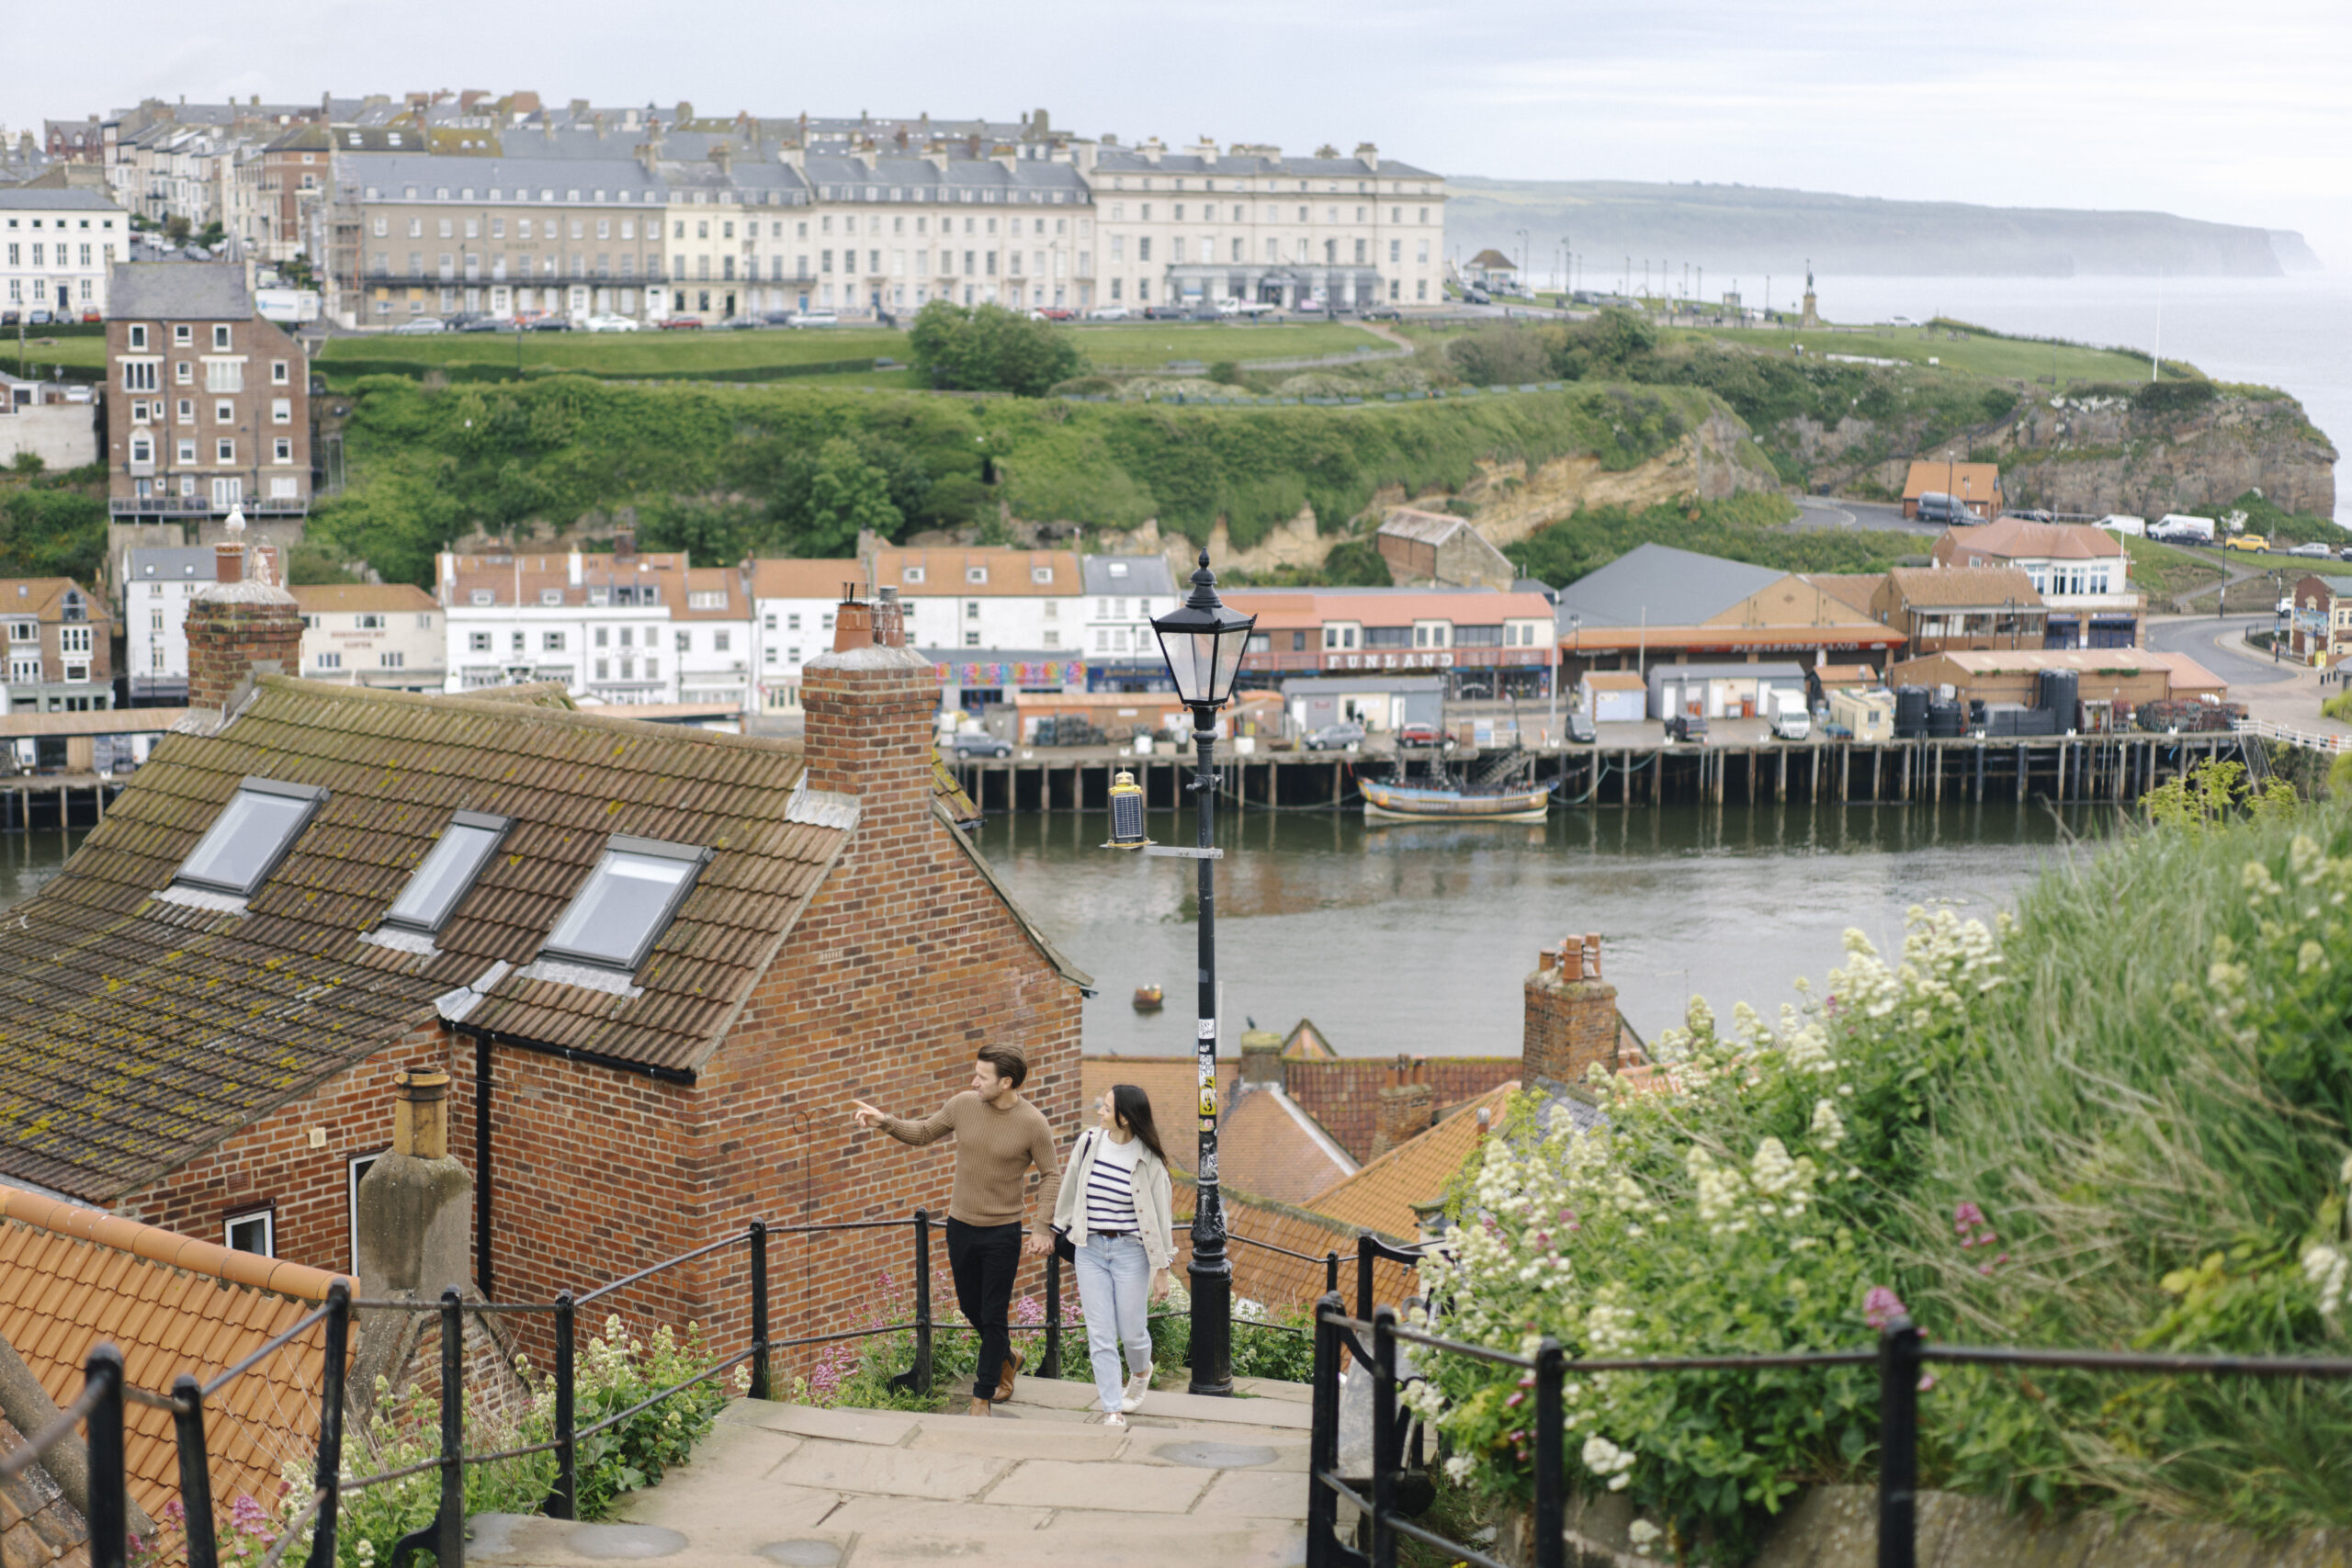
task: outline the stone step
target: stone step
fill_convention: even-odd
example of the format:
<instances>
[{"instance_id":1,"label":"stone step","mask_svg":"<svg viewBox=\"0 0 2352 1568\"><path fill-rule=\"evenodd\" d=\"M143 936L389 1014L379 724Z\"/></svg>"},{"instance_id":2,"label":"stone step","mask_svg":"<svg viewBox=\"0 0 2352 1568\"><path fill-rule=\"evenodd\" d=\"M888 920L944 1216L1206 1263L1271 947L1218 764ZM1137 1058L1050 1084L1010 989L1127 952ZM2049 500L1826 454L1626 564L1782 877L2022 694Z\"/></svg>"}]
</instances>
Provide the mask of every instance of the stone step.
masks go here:
<instances>
[{"instance_id":1,"label":"stone step","mask_svg":"<svg viewBox=\"0 0 2352 1568\"><path fill-rule=\"evenodd\" d=\"M1179 1421L1261 1427L1305 1431L1312 1425L1310 1405L1287 1398L1219 1397L1155 1388L1130 1420ZM1092 1384L1024 1377L1017 1381L1011 1406L1083 1412L1099 1418L1099 1398Z\"/></svg>"}]
</instances>

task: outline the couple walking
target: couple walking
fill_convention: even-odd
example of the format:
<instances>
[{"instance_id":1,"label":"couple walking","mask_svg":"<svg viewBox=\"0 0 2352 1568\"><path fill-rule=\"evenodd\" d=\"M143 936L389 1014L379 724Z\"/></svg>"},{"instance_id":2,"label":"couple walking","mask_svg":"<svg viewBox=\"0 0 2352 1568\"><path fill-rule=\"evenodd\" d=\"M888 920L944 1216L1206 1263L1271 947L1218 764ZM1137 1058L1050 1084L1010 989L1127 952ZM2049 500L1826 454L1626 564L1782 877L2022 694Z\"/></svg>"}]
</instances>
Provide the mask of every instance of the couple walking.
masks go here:
<instances>
[{"instance_id":1,"label":"couple walking","mask_svg":"<svg viewBox=\"0 0 2352 1568\"><path fill-rule=\"evenodd\" d=\"M895 1118L863 1101L853 1102L854 1121L915 1147L954 1136L956 1161L945 1236L959 1309L979 1336L979 1357L969 1414L989 1416L991 1404L1010 1398L1024 1357L1011 1346L1008 1321L1012 1290L1023 1253L1040 1257L1059 1243L1074 1265L1098 1395L1106 1425L1122 1426L1149 1390L1152 1370L1147 1305L1166 1294L1173 1250L1170 1176L1147 1095L1133 1085L1114 1086L1092 1107L1095 1124L1079 1134L1064 1180L1046 1117L1018 1092L1028 1073L1025 1055L1016 1046L994 1045L980 1049L969 1088L922 1122ZM1041 1174L1040 1222L1023 1241L1024 1184L1032 1165Z\"/></svg>"}]
</instances>

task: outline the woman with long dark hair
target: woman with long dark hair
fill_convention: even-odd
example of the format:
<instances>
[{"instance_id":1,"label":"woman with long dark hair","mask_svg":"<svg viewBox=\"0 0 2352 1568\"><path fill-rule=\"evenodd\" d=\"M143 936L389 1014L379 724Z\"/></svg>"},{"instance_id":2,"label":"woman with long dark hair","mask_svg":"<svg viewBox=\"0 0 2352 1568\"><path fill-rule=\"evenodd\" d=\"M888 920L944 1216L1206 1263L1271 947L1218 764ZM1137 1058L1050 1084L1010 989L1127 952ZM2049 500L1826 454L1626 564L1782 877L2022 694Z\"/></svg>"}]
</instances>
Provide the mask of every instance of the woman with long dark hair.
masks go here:
<instances>
[{"instance_id":1,"label":"woman with long dark hair","mask_svg":"<svg viewBox=\"0 0 2352 1568\"><path fill-rule=\"evenodd\" d=\"M1138 1086L1119 1083L1097 1099L1096 1125L1080 1134L1057 1197L1054 1228L1070 1247L1104 1425L1125 1426L1125 1416L1138 1407L1150 1388L1152 1366L1147 1309L1167 1292L1173 1253L1170 1178L1148 1096ZM1127 1380L1122 1384L1121 1351L1124 1348Z\"/></svg>"}]
</instances>

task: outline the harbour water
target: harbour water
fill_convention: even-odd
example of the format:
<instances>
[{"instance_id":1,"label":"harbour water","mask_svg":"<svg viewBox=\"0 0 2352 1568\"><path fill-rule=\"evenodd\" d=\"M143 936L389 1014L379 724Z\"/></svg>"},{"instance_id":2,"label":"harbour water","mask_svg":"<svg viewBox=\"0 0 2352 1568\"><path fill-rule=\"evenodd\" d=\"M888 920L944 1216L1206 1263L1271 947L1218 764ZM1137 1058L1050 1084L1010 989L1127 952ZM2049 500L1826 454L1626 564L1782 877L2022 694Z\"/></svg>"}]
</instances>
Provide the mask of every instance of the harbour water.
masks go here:
<instances>
[{"instance_id":1,"label":"harbour water","mask_svg":"<svg viewBox=\"0 0 2352 1568\"><path fill-rule=\"evenodd\" d=\"M1540 949L1571 931L1599 931L1622 1010L1645 1038L1679 1021L1690 993L1704 994L1721 1015L1741 998L1771 1014L1800 974L1817 979L1842 960L1842 933L1857 927L1891 952L1911 906L1944 907L1988 921L2040 873L2094 852L2116 808L2034 805L1677 807L1625 811L1555 812L1545 824L1367 825L1352 812L1221 815L1216 927L1227 1049L1248 1019L1283 1032L1307 1016L1343 1055L1516 1053L1521 1034L1521 984ZM1101 989L1085 1009L1089 1052L1176 1055L1193 1048L1195 920L1194 863L1102 851L1108 818L1098 813L994 816L978 842L1033 917ZM1155 814L1148 831L1159 842L1192 842L1190 814ZM1133 990L1157 982L1167 993L1161 1014L1135 1013Z\"/></svg>"}]
</instances>

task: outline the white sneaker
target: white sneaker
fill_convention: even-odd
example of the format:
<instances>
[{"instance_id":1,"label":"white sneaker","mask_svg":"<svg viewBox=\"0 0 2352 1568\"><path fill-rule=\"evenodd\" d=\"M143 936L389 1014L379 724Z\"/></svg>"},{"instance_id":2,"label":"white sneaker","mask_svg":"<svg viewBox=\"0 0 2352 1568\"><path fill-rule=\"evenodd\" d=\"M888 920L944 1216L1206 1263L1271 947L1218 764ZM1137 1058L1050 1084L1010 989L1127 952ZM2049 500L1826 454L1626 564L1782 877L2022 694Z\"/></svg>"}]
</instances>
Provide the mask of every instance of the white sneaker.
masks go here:
<instances>
[{"instance_id":1,"label":"white sneaker","mask_svg":"<svg viewBox=\"0 0 2352 1568\"><path fill-rule=\"evenodd\" d=\"M1123 1414L1116 1412L1112 1412L1105 1415L1102 1424L1107 1427L1125 1427L1127 1424Z\"/></svg>"},{"instance_id":2,"label":"white sneaker","mask_svg":"<svg viewBox=\"0 0 2352 1568\"><path fill-rule=\"evenodd\" d=\"M1131 1413L1138 1409L1144 1399L1150 1390L1152 1374L1149 1371L1132 1376L1126 1386L1120 1408L1122 1412Z\"/></svg>"}]
</instances>

